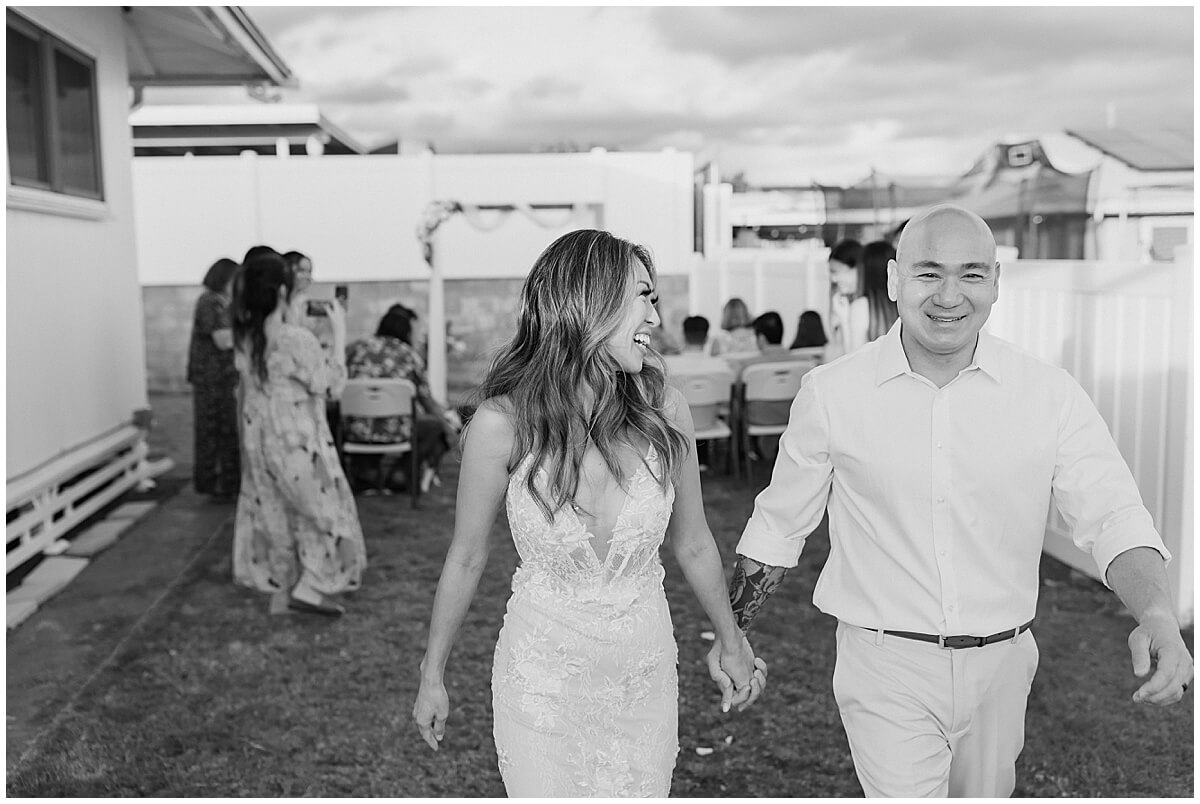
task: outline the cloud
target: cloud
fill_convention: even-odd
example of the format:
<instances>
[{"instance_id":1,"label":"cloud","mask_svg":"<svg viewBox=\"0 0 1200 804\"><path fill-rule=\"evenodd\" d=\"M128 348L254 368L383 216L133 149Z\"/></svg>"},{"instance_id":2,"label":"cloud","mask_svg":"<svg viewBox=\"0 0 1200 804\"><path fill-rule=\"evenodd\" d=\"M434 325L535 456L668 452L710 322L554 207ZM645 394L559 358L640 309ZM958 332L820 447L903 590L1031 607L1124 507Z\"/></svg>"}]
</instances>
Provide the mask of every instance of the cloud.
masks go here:
<instances>
[{"instance_id":1,"label":"cloud","mask_svg":"<svg viewBox=\"0 0 1200 804\"><path fill-rule=\"evenodd\" d=\"M650 20L666 45L677 50L710 54L735 65L773 57L852 52L856 60L875 62L925 60L941 62L962 61L989 64L1031 56L1042 62L1057 63L1091 55L1130 60L1166 50L1182 55L1192 53L1192 9L1183 7L1166 8L1072 7L1044 8L1016 7L891 7L706 7L700 8L666 7L656 9Z\"/></svg>"},{"instance_id":2,"label":"cloud","mask_svg":"<svg viewBox=\"0 0 1200 804\"><path fill-rule=\"evenodd\" d=\"M1007 134L1103 125L1108 104L1115 104L1119 122L1190 127L1193 113L1191 8L983 7L556 7L251 8L251 13L301 80L301 99L315 101L337 123L362 139L431 140L440 152L530 150L564 143L630 150L672 147L756 164L755 154L772 154L792 165L809 157L810 172L856 159L863 166L887 162L957 169L964 149L981 148Z\"/></svg>"}]
</instances>

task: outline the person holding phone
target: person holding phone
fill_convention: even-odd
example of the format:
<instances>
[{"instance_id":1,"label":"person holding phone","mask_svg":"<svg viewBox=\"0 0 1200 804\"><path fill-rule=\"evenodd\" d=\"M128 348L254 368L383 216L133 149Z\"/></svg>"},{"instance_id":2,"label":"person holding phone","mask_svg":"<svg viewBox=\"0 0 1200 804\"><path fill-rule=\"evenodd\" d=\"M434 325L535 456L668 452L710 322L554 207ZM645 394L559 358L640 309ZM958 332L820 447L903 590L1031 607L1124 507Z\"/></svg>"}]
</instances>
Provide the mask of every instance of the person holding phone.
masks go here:
<instances>
[{"instance_id":1,"label":"person holding phone","mask_svg":"<svg viewBox=\"0 0 1200 804\"><path fill-rule=\"evenodd\" d=\"M234 530L233 573L236 582L271 595L271 613L295 612L338 617L345 610L332 596L359 588L366 563L365 547L355 501L341 466L326 416L326 398L339 395L346 381L344 317L339 305L331 305L327 312L335 348L322 350L312 333L290 321L294 276L278 253L269 253L246 259L233 299L233 337L243 393L242 412L243 474Z\"/></svg>"}]
</instances>

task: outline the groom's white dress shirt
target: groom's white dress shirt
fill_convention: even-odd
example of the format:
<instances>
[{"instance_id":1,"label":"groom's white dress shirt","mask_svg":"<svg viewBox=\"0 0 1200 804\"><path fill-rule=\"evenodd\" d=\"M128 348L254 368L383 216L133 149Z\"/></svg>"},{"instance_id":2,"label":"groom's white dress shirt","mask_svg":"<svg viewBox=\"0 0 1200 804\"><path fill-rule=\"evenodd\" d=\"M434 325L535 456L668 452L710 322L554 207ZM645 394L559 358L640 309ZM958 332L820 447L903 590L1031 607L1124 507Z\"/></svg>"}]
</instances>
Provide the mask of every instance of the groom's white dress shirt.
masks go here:
<instances>
[{"instance_id":1,"label":"groom's white dress shirt","mask_svg":"<svg viewBox=\"0 0 1200 804\"><path fill-rule=\"evenodd\" d=\"M981 332L973 363L942 389L909 369L897 322L885 336L834 362L808 372L793 403L770 485L759 495L736 552L771 566L794 567L809 533L817 527L828 504L831 551L814 591L817 608L855 626L948 635L988 635L1026 623L1035 615L1040 554L1052 499L1070 526L1075 544L1092 555L1103 577L1111 559L1131 548L1148 545L1170 559L1127 467L1098 411L1077 382L1065 371L1030 356L1008 342Z\"/></svg>"}]
</instances>

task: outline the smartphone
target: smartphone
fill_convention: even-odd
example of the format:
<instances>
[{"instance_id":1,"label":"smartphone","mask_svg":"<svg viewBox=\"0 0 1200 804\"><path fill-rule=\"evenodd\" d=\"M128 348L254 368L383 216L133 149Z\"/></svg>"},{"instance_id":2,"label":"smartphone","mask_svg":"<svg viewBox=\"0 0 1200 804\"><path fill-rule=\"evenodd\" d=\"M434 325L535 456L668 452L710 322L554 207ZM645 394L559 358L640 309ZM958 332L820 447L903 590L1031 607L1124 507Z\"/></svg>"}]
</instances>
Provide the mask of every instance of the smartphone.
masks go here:
<instances>
[{"instance_id":1,"label":"smartphone","mask_svg":"<svg viewBox=\"0 0 1200 804\"><path fill-rule=\"evenodd\" d=\"M306 311L308 316L313 317L328 317L332 302L326 300L322 300L315 299L307 301Z\"/></svg>"},{"instance_id":2,"label":"smartphone","mask_svg":"<svg viewBox=\"0 0 1200 804\"><path fill-rule=\"evenodd\" d=\"M335 298L342 304L343 308L347 307L348 295L348 286L340 284L335 286L334 294Z\"/></svg>"}]
</instances>

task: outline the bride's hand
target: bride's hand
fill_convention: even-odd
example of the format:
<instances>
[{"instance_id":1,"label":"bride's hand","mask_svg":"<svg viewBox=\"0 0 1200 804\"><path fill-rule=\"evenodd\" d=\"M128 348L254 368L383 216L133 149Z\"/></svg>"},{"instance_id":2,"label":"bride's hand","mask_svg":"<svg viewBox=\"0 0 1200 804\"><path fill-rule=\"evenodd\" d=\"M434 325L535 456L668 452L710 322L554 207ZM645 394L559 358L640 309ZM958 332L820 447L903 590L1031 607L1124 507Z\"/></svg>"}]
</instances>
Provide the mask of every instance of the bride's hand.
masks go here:
<instances>
[{"instance_id":1,"label":"bride's hand","mask_svg":"<svg viewBox=\"0 0 1200 804\"><path fill-rule=\"evenodd\" d=\"M741 711L754 702L765 688L766 678L766 664L761 658L756 658L748 641L743 635L729 645L718 639L708 653L707 662L711 678L716 682L722 693L722 711L727 712L733 704Z\"/></svg>"},{"instance_id":2,"label":"bride's hand","mask_svg":"<svg viewBox=\"0 0 1200 804\"><path fill-rule=\"evenodd\" d=\"M449 704L448 695L442 682L429 680L423 678L413 708L413 718L423 739L434 751L438 750L440 741L444 738L445 723L448 716Z\"/></svg>"}]
</instances>

